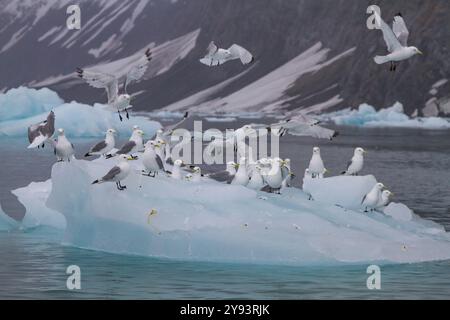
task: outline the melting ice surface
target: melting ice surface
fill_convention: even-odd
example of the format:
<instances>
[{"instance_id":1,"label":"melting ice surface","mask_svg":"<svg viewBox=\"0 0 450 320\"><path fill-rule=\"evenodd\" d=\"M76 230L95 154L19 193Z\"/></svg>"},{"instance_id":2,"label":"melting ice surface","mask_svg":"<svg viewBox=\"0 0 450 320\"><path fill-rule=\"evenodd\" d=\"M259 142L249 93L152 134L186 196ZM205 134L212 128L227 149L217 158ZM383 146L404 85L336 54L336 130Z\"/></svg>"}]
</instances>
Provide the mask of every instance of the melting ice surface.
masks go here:
<instances>
[{"instance_id":1,"label":"melting ice surface","mask_svg":"<svg viewBox=\"0 0 450 320\"><path fill-rule=\"evenodd\" d=\"M365 214L358 210L360 200L376 181L373 176L353 177L334 177L317 180L305 181L305 191L313 196L314 201L309 201L307 194L296 188L287 189L280 195L259 193L241 186L225 185L206 179L199 183L175 180L161 174L155 178L142 176L140 160L130 162L135 170L123 183L128 188L124 191L118 191L114 183L91 185L92 181L104 175L115 163L114 159L99 159L92 161L74 160L69 163L57 163L52 167L51 180L40 183L32 183L27 187L13 191L28 210L25 220L28 225L35 226L40 223L65 229L64 242L74 246L123 254L133 254L184 260L251 263L297 265L332 265L350 263L384 262L395 263L450 259L450 236L440 225L417 217L403 204L393 204L386 209L390 215L379 213ZM157 213L150 216L151 209L156 209Z\"/></svg>"},{"instance_id":2,"label":"melting ice surface","mask_svg":"<svg viewBox=\"0 0 450 320\"><path fill-rule=\"evenodd\" d=\"M401 103L397 102L391 107L378 110L367 104L361 104L358 109L353 109L349 108L319 116L323 120L334 122L337 125L365 126L370 127L396 127L413 128L436 129L450 129L450 121L446 119L437 117L419 118L411 118L405 114Z\"/></svg>"},{"instance_id":3,"label":"melting ice surface","mask_svg":"<svg viewBox=\"0 0 450 320\"><path fill-rule=\"evenodd\" d=\"M106 109L106 105L98 104L92 106L75 102L66 103L52 90L45 88L37 90L23 87L10 90L3 94L0 94L0 135L11 136L26 136L28 126L45 120L50 110L54 110L56 118L55 123L56 128L64 128L68 137L102 137L108 128L115 128L121 136L129 136L132 126L139 125L143 131L148 133L155 132L160 125L156 122L147 120L148 118L141 116L131 116L129 120L125 119L121 122L117 114Z\"/></svg>"}]
</instances>

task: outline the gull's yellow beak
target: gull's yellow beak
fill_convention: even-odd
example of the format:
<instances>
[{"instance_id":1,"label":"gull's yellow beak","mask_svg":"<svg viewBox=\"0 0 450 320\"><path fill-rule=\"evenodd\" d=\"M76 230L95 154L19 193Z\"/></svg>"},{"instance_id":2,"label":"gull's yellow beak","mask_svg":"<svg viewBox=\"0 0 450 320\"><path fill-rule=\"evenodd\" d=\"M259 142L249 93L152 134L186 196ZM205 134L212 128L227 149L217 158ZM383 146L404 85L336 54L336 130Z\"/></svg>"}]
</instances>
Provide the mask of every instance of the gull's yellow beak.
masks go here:
<instances>
[{"instance_id":1,"label":"gull's yellow beak","mask_svg":"<svg viewBox=\"0 0 450 320\"><path fill-rule=\"evenodd\" d=\"M132 157L130 156L126 159L129 160L136 160Z\"/></svg>"},{"instance_id":2,"label":"gull's yellow beak","mask_svg":"<svg viewBox=\"0 0 450 320\"><path fill-rule=\"evenodd\" d=\"M421 51L419 49L418 52L417 50L418 54L423 55L425 54Z\"/></svg>"},{"instance_id":3,"label":"gull's yellow beak","mask_svg":"<svg viewBox=\"0 0 450 320\"><path fill-rule=\"evenodd\" d=\"M239 163L238 165L237 163L233 165L235 169L238 169L239 167Z\"/></svg>"},{"instance_id":4,"label":"gull's yellow beak","mask_svg":"<svg viewBox=\"0 0 450 320\"><path fill-rule=\"evenodd\" d=\"M363 150L363 154L367 154L368 152L369 151Z\"/></svg>"}]
</instances>

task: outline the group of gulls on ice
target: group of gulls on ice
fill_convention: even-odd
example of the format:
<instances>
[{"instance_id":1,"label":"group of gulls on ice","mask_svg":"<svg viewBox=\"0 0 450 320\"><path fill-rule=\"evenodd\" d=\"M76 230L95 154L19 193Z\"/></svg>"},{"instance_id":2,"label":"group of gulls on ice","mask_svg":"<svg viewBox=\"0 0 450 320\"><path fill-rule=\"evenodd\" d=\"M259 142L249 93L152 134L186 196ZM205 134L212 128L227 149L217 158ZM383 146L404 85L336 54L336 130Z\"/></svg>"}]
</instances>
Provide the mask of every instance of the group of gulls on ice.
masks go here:
<instances>
[{"instance_id":1,"label":"group of gulls on ice","mask_svg":"<svg viewBox=\"0 0 450 320\"><path fill-rule=\"evenodd\" d=\"M105 139L91 147L84 157L99 156L107 158L117 157L118 161L102 178L95 180L93 184L108 182L115 182L119 191L127 188L120 183L133 171L128 161L141 158L142 173L153 178L160 172L178 180L183 179L197 183L203 179L210 179L229 184L241 185L250 188L267 192L278 193L284 188L291 186L291 180L296 176L291 172L290 159L264 158L249 162L248 147L243 139L249 131L264 128L269 132L282 136L288 134L330 139L336 136L337 132L320 126L319 122L301 113L288 114L286 119L270 125L262 125L250 124L236 130L233 136L224 140L215 139L205 147L214 150L217 144L233 144L238 163L228 162L224 171L202 173L200 166L190 166L190 174L182 159L172 159L170 136L174 129L180 127L189 116L187 112L180 122L157 131L155 136L144 144L144 133L138 126L134 126L130 139L117 149L115 139L116 131L112 128L107 130ZM152 52L148 48L144 55L127 70L124 83L120 87L118 77L110 74L77 68L77 75L94 88L104 88L107 93L109 108L118 113L120 120L124 120L121 113L125 112L127 119L132 97L127 91L128 84L142 79L152 59ZM395 16L392 29L383 21L376 11L375 20L384 37L389 54L384 56L376 56L374 59L377 64L390 63L390 71L395 71L397 62L408 59L417 54L422 54L417 48L407 46L408 30L400 12ZM28 128L29 148L44 147L46 142L51 143L58 161L69 161L74 155L74 145L67 139L63 128L57 130L57 139L53 140L55 129L55 114L52 110L46 120ZM204 58L200 59L201 63L211 67L220 65L231 60L239 60L245 65L254 62L254 56L246 49L236 44L227 49L220 48L212 41ZM361 207L365 212L382 208L388 204L393 194L381 183L377 183L361 200ZM304 179L322 179L327 172L318 147L314 147L310 163L304 174ZM354 154L342 175L357 175L363 169L365 149L355 148Z\"/></svg>"}]
</instances>

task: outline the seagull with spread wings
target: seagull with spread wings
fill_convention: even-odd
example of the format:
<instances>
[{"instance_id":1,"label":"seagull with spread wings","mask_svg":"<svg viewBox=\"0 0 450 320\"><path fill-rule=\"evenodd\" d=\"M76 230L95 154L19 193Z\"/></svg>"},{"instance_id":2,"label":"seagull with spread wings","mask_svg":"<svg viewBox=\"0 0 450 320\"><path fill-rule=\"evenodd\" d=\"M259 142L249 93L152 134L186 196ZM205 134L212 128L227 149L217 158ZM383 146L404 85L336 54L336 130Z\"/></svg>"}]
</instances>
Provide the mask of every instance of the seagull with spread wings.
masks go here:
<instances>
[{"instance_id":1,"label":"seagull with spread wings","mask_svg":"<svg viewBox=\"0 0 450 320\"><path fill-rule=\"evenodd\" d=\"M212 40L207 49L207 52L204 58L200 59L200 62L210 67L215 66L221 65L226 62L239 59L244 65L250 64L254 61L254 57L249 51L242 47L234 43L230 48L226 49L219 48Z\"/></svg>"},{"instance_id":2,"label":"seagull with spread wings","mask_svg":"<svg viewBox=\"0 0 450 320\"><path fill-rule=\"evenodd\" d=\"M141 57L137 62L132 65L127 73L123 88L124 93L120 94L119 85L119 80L116 76L105 73L93 71L88 71L78 67L76 71L79 77L86 81L89 85L95 88L102 88L106 89L108 100L108 105L118 112L120 120L122 121L121 112L125 111L127 119L129 119L128 108L129 110L132 106L130 105L131 97L127 92L127 87L131 82L140 80L144 75L152 58L151 49L147 49L144 56Z\"/></svg>"},{"instance_id":3,"label":"seagull with spread wings","mask_svg":"<svg viewBox=\"0 0 450 320\"><path fill-rule=\"evenodd\" d=\"M375 56L374 61L378 64L382 64L390 62L390 71L396 71L396 62L406 60L417 54L424 54L416 47L407 45L409 33L401 13L398 13L394 18L392 29L386 24L377 12L375 12L375 20L383 34L383 38L386 43L389 54L384 56Z\"/></svg>"}]
</instances>

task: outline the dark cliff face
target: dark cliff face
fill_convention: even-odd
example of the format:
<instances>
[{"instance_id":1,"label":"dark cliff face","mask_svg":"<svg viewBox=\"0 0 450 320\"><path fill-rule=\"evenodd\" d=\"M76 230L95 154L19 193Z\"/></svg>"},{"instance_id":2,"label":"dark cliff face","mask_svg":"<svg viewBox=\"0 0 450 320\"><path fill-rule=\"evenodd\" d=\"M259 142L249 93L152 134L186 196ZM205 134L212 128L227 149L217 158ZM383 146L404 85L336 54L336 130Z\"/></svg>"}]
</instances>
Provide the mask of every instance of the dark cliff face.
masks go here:
<instances>
[{"instance_id":1,"label":"dark cliff face","mask_svg":"<svg viewBox=\"0 0 450 320\"><path fill-rule=\"evenodd\" d=\"M216 68L208 68L198 62L209 42L214 39L221 47L227 47L234 43L242 44L256 56L256 64L244 75L204 97L203 102L226 96L265 76L320 42L326 56L321 67L302 72L281 90L285 101L279 106L288 109L307 108L327 101L334 97L340 97L329 109L353 106L366 102L379 108L391 105L396 101L402 102L408 113L424 108L428 100L434 96L438 102L445 102L450 94L450 81L441 86L431 94L429 89L438 81L450 77L450 2L441 0L420 1L416 0L381 1L345 0L219 0L81 1L82 29L78 31L65 31L66 6L63 1L37 1L34 6L21 8L18 1L1 0L3 9L0 13L0 47L4 50L0 53L1 89L36 83L37 87L45 85L57 91L64 99L90 103L104 99L103 93L69 77L76 66L88 66L124 58L137 52L152 42L157 46L200 29L193 45L163 73L148 75L146 80L133 86L133 91L144 91L134 102L136 109L146 110L164 107L224 81L248 69L235 61ZM425 54L400 63L395 73L389 72L389 65L376 65L372 58L377 54L386 54L386 49L380 31L366 29L367 7L373 4L380 5L382 17L390 24L395 14L401 11L410 30L409 44L420 48ZM102 47L107 50L93 52Z\"/></svg>"}]
</instances>

